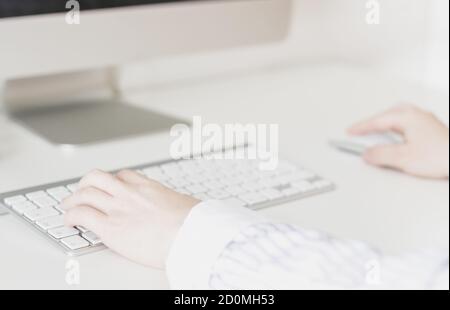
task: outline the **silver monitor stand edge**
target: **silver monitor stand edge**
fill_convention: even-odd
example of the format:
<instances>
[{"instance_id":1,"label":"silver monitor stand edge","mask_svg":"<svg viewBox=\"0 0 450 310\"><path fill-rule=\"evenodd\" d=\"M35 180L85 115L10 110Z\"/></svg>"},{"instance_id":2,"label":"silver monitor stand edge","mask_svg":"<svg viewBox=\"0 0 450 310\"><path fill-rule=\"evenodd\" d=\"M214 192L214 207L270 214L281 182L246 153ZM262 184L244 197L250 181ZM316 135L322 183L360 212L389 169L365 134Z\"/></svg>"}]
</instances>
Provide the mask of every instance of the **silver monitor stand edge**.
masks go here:
<instances>
[{"instance_id":1,"label":"silver monitor stand edge","mask_svg":"<svg viewBox=\"0 0 450 310\"><path fill-rule=\"evenodd\" d=\"M73 73L51 75L6 81L4 92L4 102L8 114L12 119L51 143L57 145L77 146L81 145L94 144L99 142L166 131L176 124L180 123L187 124L186 121L165 115L126 103L121 96L117 86L117 71L114 67Z\"/></svg>"}]
</instances>

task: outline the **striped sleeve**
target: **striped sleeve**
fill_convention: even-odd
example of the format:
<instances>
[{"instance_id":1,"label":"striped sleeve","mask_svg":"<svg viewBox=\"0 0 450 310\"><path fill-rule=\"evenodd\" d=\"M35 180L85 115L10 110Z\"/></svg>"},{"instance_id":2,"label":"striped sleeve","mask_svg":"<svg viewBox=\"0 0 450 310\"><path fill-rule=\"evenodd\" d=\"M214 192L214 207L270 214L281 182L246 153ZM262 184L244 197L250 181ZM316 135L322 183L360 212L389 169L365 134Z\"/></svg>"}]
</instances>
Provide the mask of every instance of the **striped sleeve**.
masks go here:
<instances>
[{"instance_id":1,"label":"striped sleeve","mask_svg":"<svg viewBox=\"0 0 450 310\"><path fill-rule=\"evenodd\" d=\"M430 251L424 251L399 257L387 257L362 242L337 240L322 233L300 229L291 225L281 224L261 223L247 228L233 239L216 262L210 280L210 287L214 289L448 289L448 277L449 269L448 252Z\"/></svg>"},{"instance_id":2,"label":"striped sleeve","mask_svg":"<svg viewBox=\"0 0 450 310\"><path fill-rule=\"evenodd\" d=\"M302 229L293 225L271 222L246 209L228 206L218 201L208 201L195 207L184 223L171 249L166 266L171 287L175 289L448 289L449 285L449 251L423 251L396 257L387 256L362 242L337 239L325 233Z\"/></svg>"}]
</instances>

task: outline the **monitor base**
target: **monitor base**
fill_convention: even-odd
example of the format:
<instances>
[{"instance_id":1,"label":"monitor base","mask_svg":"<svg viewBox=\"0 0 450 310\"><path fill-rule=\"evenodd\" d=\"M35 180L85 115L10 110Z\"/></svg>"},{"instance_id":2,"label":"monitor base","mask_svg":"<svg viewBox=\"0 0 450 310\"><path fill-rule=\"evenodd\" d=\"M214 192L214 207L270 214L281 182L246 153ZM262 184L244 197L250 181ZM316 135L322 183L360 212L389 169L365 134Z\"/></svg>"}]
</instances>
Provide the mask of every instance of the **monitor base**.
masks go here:
<instances>
[{"instance_id":1,"label":"monitor base","mask_svg":"<svg viewBox=\"0 0 450 310\"><path fill-rule=\"evenodd\" d=\"M75 146L93 144L110 140L122 139L129 137L162 132L169 130L173 125L181 123L186 124L187 122L182 120L150 111L146 109L126 104L116 100L99 100L101 101L88 102L48 107L42 107L30 110L30 109L18 112L11 112L10 116L19 123L30 130L43 138L53 144L60 145Z\"/></svg>"}]
</instances>

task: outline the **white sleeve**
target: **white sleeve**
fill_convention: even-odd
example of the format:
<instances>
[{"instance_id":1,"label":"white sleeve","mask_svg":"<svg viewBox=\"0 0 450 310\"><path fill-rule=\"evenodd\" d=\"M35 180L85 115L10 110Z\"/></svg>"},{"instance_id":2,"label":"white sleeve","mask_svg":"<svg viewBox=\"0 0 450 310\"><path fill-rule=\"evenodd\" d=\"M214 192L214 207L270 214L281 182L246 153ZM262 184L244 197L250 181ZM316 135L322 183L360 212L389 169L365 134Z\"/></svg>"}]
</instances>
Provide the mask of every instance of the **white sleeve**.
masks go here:
<instances>
[{"instance_id":1,"label":"white sleeve","mask_svg":"<svg viewBox=\"0 0 450 310\"><path fill-rule=\"evenodd\" d=\"M172 288L179 289L424 289L441 288L448 289L448 275L449 271L448 250L442 252L428 251L397 257L385 256L364 243L334 239L326 234L302 229L286 224L273 223L256 216L256 213L242 208L235 208L216 202L201 203L194 209L185 222L172 248L167 264L167 270Z\"/></svg>"},{"instance_id":2,"label":"white sleeve","mask_svg":"<svg viewBox=\"0 0 450 310\"><path fill-rule=\"evenodd\" d=\"M255 224L265 222L266 220L247 209L224 205L223 203L216 201L203 202L193 208L179 231L170 251L166 264L166 268L171 288L176 289L206 289L210 288L209 283L213 267L224 250L233 239L237 235L244 229Z\"/></svg>"}]
</instances>

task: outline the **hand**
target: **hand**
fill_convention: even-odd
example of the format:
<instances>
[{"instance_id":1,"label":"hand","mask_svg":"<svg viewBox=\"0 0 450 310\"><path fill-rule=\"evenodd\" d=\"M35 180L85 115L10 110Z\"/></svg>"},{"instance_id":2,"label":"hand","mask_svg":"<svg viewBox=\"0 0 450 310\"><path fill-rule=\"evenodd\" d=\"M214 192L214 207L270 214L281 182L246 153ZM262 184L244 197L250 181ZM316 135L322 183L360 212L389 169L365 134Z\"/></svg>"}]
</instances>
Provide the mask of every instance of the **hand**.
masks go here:
<instances>
[{"instance_id":1,"label":"hand","mask_svg":"<svg viewBox=\"0 0 450 310\"><path fill-rule=\"evenodd\" d=\"M392 168L416 176L430 178L449 178L449 129L433 115L416 107L407 105L402 105L373 118L358 124L349 129L349 133L353 135L367 135L365 134L393 131L402 134L405 139L405 143L400 145L379 146L368 150L364 155L364 159L370 164L382 167Z\"/></svg>"},{"instance_id":2,"label":"hand","mask_svg":"<svg viewBox=\"0 0 450 310\"><path fill-rule=\"evenodd\" d=\"M93 232L112 250L138 263L148 266L159 268L163 268L172 243L185 219L191 210L199 201L187 196L175 192L135 172L129 171L121 171L116 176L100 171L93 171L81 180L78 191L62 202L62 207L67 211L65 215L66 225L70 227L80 225Z\"/></svg>"}]
</instances>

